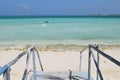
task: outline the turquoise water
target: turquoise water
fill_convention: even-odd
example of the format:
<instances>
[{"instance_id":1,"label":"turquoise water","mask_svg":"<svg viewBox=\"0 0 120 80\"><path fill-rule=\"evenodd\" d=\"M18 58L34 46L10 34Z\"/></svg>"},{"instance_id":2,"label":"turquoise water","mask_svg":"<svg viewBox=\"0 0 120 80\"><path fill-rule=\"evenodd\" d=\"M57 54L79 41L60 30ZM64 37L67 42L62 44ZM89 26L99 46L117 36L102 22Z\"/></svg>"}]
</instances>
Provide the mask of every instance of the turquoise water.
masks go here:
<instances>
[{"instance_id":1,"label":"turquoise water","mask_svg":"<svg viewBox=\"0 0 120 80\"><path fill-rule=\"evenodd\" d=\"M23 18L17 17L3 17L1 18L0 19L0 43L3 44L42 44L64 44L62 43L71 44L120 44L120 17L21 17ZM48 23L45 23L45 21L48 21Z\"/></svg>"}]
</instances>

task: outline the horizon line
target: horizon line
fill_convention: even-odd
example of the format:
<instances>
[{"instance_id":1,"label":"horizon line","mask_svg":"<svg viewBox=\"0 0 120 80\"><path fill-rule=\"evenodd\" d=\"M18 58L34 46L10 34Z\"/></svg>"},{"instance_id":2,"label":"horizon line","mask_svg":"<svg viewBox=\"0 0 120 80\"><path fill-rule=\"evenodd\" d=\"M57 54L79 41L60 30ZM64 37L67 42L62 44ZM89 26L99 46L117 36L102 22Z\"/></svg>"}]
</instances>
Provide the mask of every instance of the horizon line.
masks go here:
<instances>
[{"instance_id":1,"label":"horizon line","mask_svg":"<svg viewBox=\"0 0 120 80\"><path fill-rule=\"evenodd\" d=\"M17 18L21 18L28 17L33 18L46 17L120 17L120 14L115 15L109 14L111 15L103 15L97 14L99 15L95 14L96 15L92 14L94 15L0 15L0 18L12 18L10 17Z\"/></svg>"}]
</instances>

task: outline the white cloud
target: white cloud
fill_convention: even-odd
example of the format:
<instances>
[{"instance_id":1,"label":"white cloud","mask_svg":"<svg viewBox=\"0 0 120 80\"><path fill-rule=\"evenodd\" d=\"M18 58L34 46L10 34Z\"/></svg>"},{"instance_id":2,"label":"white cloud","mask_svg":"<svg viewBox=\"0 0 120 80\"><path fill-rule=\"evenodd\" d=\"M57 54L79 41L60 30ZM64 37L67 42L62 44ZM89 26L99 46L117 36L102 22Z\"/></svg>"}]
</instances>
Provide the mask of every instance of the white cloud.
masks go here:
<instances>
[{"instance_id":1,"label":"white cloud","mask_svg":"<svg viewBox=\"0 0 120 80\"><path fill-rule=\"evenodd\" d=\"M29 9L31 7L29 5L25 4L21 4L20 6L24 9Z\"/></svg>"}]
</instances>

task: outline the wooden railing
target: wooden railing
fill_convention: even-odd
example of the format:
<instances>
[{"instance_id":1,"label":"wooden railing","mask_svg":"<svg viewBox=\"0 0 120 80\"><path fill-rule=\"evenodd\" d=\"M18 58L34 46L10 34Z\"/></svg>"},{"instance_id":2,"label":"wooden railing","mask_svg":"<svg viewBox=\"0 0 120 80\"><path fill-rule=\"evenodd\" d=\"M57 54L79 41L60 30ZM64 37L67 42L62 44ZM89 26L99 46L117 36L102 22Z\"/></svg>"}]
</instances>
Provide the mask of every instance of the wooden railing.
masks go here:
<instances>
[{"instance_id":1,"label":"wooden railing","mask_svg":"<svg viewBox=\"0 0 120 80\"><path fill-rule=\"evenodd\" d=\"M91 56L93 59L94 63L97 70L97 75L96 80L99 80L98 77L99 75L100 80L105 80L104 79L103 76L99 67L99 54L100 54L115 64L120 67L120 61L119 61L108 55L100 50L99 50L98 46L89 45L88 48L89 46L89 51L88 64L88 80L90 80L91 76ZM92 50L93 48L96 52L97 50L97 60L96 60L93 52Z\"/></svg>"},{"instance_id":2,"label":"wooden railing","mask_svg":"<svg viewBox=\"0 0 120 80\"><path fill-rule=\"evenodd\" d=\"M29 71L28 69L29 61L30 54L31 56L32 54L33 66L33 74L34 80L36 80L36 63L35 54L37 55L41 70L42 71L44 71L40 58L40 57L37 50L34 46L31 46L27 48L26 51L25 51L17 56L14 60L10 61L9 63L5 65L1 68L0 69L0 75L3 74L3 80L10 80L10 73L11 69L10 69L12 65L13 65L25 55L27 54L26 62L26 66L24 72L22 80L29 80L27 79ZM80 53L80 64L79 71L81 71L82 55L84 51L88 48L89 51L88 56L88 79L84 79L83 77L84 80L91 80L91 58L93 58L93 61L97 70L97 73L96 80L104 80L103 76L99 67L99 55L102 55L103 56L115 64L120 67L120 61L119 61L108 55L100 50L99 51L99 47L97 46L89 45L89 46L84 48ZM81 79L82 77L79 78L78 76L72 76L72 72L70 71L69 79L72 80L77 80ZM92 50L98 51L97 52L97 61L95 58L94 54ZM78 77L79 79L77 79Z\"/></svg>"},{"instance_id":3,"label":"wooden railing","mask_svg":"<svg viewBox=\"0 0 120 80\"><path fill-rule=\"evenodd\" d=\"M28 72L29 59L30 55L32 55L33 65L33 72L34 80L36 80L36 75L35 77L36 71L36 66L35 55L36 53L40 64L41 70L42 72L43 70L42 64L40 58L40 57L37 50L34 46L30 46L25 50L27 51L25 51L20 54L13 60L8 63L2 67L0 69L0 75L3 74L3 80L10 80L10 72L11 70L10 69L12 66L13 65L19 60L21 59L19 58L21 58L25 55L27 54L26 62L26 66L24 72L22 80L27 80L27 76L29 71Z\"/></svg>"}]
</instances>

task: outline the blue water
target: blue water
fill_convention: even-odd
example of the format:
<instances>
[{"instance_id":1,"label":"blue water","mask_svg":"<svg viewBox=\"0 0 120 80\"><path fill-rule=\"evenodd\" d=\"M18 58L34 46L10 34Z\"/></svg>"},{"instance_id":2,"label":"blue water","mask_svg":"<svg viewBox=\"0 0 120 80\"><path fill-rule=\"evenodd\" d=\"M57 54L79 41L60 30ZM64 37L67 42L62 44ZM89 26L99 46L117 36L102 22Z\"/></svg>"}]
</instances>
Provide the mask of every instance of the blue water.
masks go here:
<instances>
[{"instance_id":1,"label":"blue water","mask_svg":"<svg viewBox=\"0 0 120 80\"><path fill-rule=\"evenodd\" d=\"M0 44L20 44L24 43L29 44L120 44L120 17L21 17L23 18L17 17L4 17L6 18L2 17L4 18L0 18ZM48 21L48 23L45 23L45 21Z\"/></svg>"}]
</instances>

